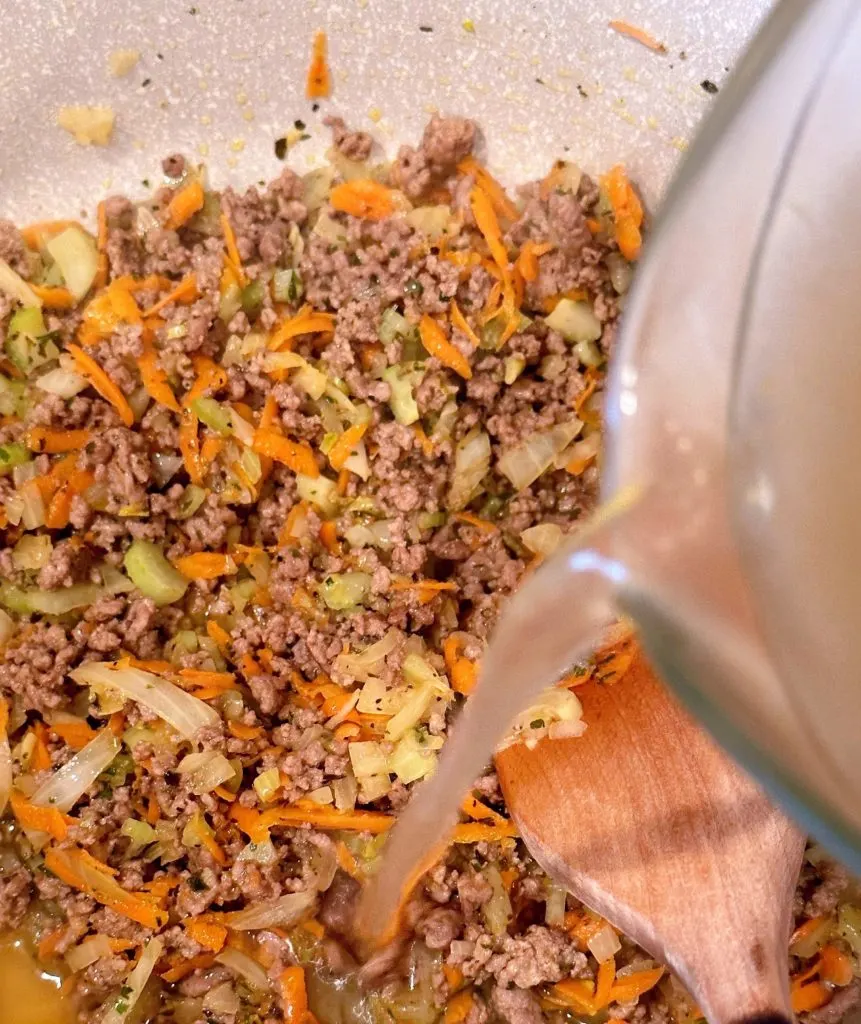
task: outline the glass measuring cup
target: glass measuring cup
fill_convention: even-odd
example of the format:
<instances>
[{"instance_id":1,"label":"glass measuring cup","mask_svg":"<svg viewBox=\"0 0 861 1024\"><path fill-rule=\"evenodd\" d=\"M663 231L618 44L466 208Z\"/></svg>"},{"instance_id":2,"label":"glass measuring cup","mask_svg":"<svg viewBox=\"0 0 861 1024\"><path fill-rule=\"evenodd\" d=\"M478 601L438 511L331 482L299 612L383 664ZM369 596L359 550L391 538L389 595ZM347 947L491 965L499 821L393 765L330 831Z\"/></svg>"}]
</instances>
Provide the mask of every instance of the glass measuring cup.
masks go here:
<instances>
[{"instance_id":1,"label":"glass measuring cup","mask_svg":"<svg viewBox=\"0 0 861 1024\"><path fill-rule=\"evenodd\" d=\"M861 470L852 443L861 436L861 408L856 391L861 378L859 259L861 252L861 128L857 69L861 64L861 9L850 0L785 1L761 33L685 164L664 210L628 309L608 395L605 499L635 490L639 496L605 529L596 544L613 571L616 600L640 625L643 642L663 675L724 744L808 827L856 869L861 869L861 766L854 750L861 710L859 617L861 613ZM561 577L572 567L561 561L551 570Z\"/></svg>"}]
</instances>

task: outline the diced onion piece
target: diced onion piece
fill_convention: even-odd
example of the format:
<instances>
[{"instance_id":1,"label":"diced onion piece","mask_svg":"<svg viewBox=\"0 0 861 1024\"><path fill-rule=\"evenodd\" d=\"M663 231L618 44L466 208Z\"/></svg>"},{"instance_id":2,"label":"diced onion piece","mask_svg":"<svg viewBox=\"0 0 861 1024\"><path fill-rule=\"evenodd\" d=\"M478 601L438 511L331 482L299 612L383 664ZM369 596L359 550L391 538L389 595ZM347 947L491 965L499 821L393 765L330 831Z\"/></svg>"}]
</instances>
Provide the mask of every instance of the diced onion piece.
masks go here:
<instances>
[{"instance_id":1,"label":"diced onion piece","mask_svg":"<svg viewBox=\"0 0 861 1024\"><path fill-rule=\"evenodd\" d=\"M273 276L272 285L273 297L276 302L293 303L297 302L302 296L304 289L303 283L297 270L292 268L284 270L276 270Z\"/></svg>"},{"instance_id":2,"label":"diced onion piece","mask_svg":"<svg viewBox=\"0 0 861 1024\"><path fill-rule=\"evenodd\" d=\"M391 305L383 311L378 330L378 336L381 342L387 345L392 343L399 337L405 337L415 329L404 316Z\"/></svg>"},{"instance_id":3,"label":"diced onion piece","mask_svg":"<svg viewBox=\"0 0 861 1024\"><path fill-rule=\"evenodd\" d=\"M280 773L277 767L274 767L261 772L257 775L252 783L253 787L259 798L264 804L274 800L281 785Z\"/></svg>"},{"instance_id":4,"label":"diced onion piece","mask_svg":"<svg viewBox=\"0 0 861 1024\"><path fill-rule=\"evenodd\" d=\"M157 938L151 938L144 948L136 965L125 980L118 996L113 997L106 1005L107 1012L101 1019L101 1024L123 1024L128 1018L139 999L163 950L163 942Z\"/></svg>"},{"instance_id":5,"label":"diced onion piece","mask_svg":"<svg viewBox=\"0 0 861 1024\"><path fill-rule=\"evenodd\" d=\"M534 704L517 716L508 733L496 749L501 750L514 743L522 741L530 748L535 746L545 735L552 738L581 735L585 731L586 725L582 720L582 706L576 695L566 688L552 687L544 691Z\"/></svg>"},{"instance_id":6,"label":"diced onion piece","mask_svg":"<svg viewBox=\"0 0 861 1024\"><path fill-rule=\"evenodd\" d=\"M523 371L526 365L526 360L521 354L515 354L510 356L506 357L504 364L504 381L506 385L512 385L517 379Z\"/></svg>"},{"instance_id":7,"label":"diced onion piece","mask_svg":"<svg viewBox=\"0 0 861 1024\"><path fill-rule=\"evenodd\" d=\"M548 882L548 894L545 903L545 923L550 926L562 926L565 917L567 892L565 888L552 882Z\"/></svg>"},{"instance_id":8,"label":"diced onion piece","mask_svg":"<svg viewBox=\"0 0 861 1024\"><path fill-rule=\"evenodd\" d=\"M189 790L196 795L202 795L210 792L234 775L234 768L225 756L217 751L208 750L187 754L178 764L176 770L179 775L186 776L185 782Z\"/></svg>"},{"instance_id":9,"label":"diced onion piece","mask_svg":"<svg viewBox=\"0 0 861 1024\"><path fill-rule=\"evenodd\" d=\"M504 474L518 491L522 490L540 477L553 463L556 456L566 448L583 427L582 421L573 419L547 430L535 432L528 436L523 443L505 453L499 460L497 465L500 472Z\"/></svg>"},{"instance_id":10,"label":"diced onion piece","mask_svg":"<svg viewBox=\"0 0 861 1024\"><path fill-rule=\"evenodd\" d=\"M278 854L270 838L268 838L263 841L258 843L251 842L247 844L239 854L237 859L241 861L251 861L262 864L272 864L277 860Z\"/></svg>"},{"instance_id":11,"label":"diced onion piece","mask_svg":"<svg viewBox=\"0 0 861 1024\"><path fill-rule=\"evenodd\" d=\"M611 283L615 291L621 295L625 294L630 288L633 276L633 269L630 263L619 253L610 253L605 260L609 273Z\"/></svg>"},{"instance_id":12,"label":"diced onion piece","mask_svg":"<svg viewBox=\"0 0 861 1024\"><path fill-rule=\"evenodd\" d=\"M496 936L504 935L512 918L512 908L510 900L499 870L494 864L489 864L481 871L490 886L493 893L490 898L482 907L481 912L489 932Z\"/></svg>"},{"instance_id":13,"label":"diced onion piece","mask_svg":"<svg viewBox=\"0 0 861 1024\"><path fill-rule=\"evenodd\" d=\"M389 770L397 775L399 781L407 785L432 773L437 765L437 752L443 745L444 741L441 736L427 736L422 742L416 729L410 729L397 744L389 759Z\"/></svg>"},{"instance_id":14,"label":"diced onion piece","mask_svg":"<svg viewBox=\"0 0 861 1024\"><path fill-rule=\"evenodd\" d=\"M224 922L230 929L245 930L254 930L268 928L284 928L292 926L305 917L315 904L316 894L312 889L286 894L271 900L260 903L240 911L227 913L223 917Z\"/></svg>"},{"instance_id":15,"label":"diced onion piece","mask_svg":"<svg viewBox=\"0 0 861 1024\"><path fill-rule=\"evenodd\" d=\"M590 340L583 340L575 343L574 350L580 363L586 367L595 368L599 367L603 363L604 358L600 350L595 342Z\"/></svg>"},{"instance_id":16,"label":"diced onion piece","mask_svg":"<svg viewBox=\"0 0 861 1024\"><path fill-rule=\"evenodd\" d=\"M453 511L459 511L466 507L479 490L482 481L490 468L491 448L489 436L477 428L468 433L456 446L451 486L446 501L447 507Z\"/></svg>"},{"instance_id":17,"label":"diced onion piece","mask_svg":"<svg viewBox=\"0 0 861 1024\"><path fill-rule=\"evenodd\" d=\"M338 248L345 248L347 243L347 233L345 224L331 215L324 209L319 215L313 229L313 233Z\"/></svg>"},{"instance_id":18,"label":"diced onion piece","mask_svg":"<svg viewBox=\"0 0 861 1024\"><path fill-rule=\"evenodd\" d=\"M11 792L13 777L13 766L10 746L7 733L4 729L0 735L0 816L5 811Z\"/></svg>"},{"instance_id":19,"label":"diced onion piece","mask_svg":"<svg viewBox=\"0 0 861 1024\"><path fill-rule=\"evenodd\" d=\"M98 253L94 239L79 227L71 225L49 240L46 244L47 251L57 264L62 274L66 287L79 302L91 288L98 269Z\"/></svg>"},{"instance_id":20,"label":"diced onion piece","mask_svg":"<svg viewBox=\"0 0 861 1024\"><path fill-rule=\"evenodd\" d=\"M411 653L405 658L403 668L405 678L412 686L412 691L408 696L400 710L388 722L386 728L386 737L391 741L397 740L422 720L435 696L450 696L450 689L447 684L422 657Z\"/></svg>"},{"instance_id":21,"label":"diced onion piece","mask_svg":"<svg viewBox=\"0 0 861 1024\"><path fill-rule=\"evenodd\" d=\"M546 523L527 528L521 532L520 538L527 549L532 553L542 557L546 557L553 553L560 545L564 535L562 529L556 524Z\"/></svg>"},{"instance_id":22,"label":"diced onion piece","mask_svg":"<svg viewBox=\"0 0 861 1024\"><path fill-rule=\"evenodd\" d=\"M356 805L358 790L356 779L351 773L342 778L334 779L331 784L336 808L341 811L353 810Z\"/></svg>"},{"instance_id":23,"label":"diced onion piece","mask_svg":"<svg viewBox=\"0 0 861 1024\"><path fill-rule=\"evenodd\" d=\"M559 468L564 468L575 462L580 463L584 468L599 453L601 444L601 435L599 431L595 431L572 445L555 458L555 465Z\"/></svg>"},{"instance_id":24,"label":"diced onion piece","mask_svg":"<svg viewBox=\"0 0 861 1024\"><path fill-rule=\"evenodd\" d=\"M332 804L334 799L333 793L331 787L327 785L309 792L306 797L313 802L323 805Z\"/></svg>"},{"instance_id":25,"label":"diced onion piece","mask_svg":"<svg viewBox=\"0 0 861 1024\"><path fill-rule=\"evenodd\" d=\"M325 374L313 366L305 359L296 352L267 352L264 357L263 366L268 373L277 370L298 370L293 380L299 386L314 400L320 399L325 392L329 382Z\"/></svg>"},{"instance_id":26,"label":"diced onion piece","mask_svg":"<svg viewBox=\"0 0 861 1024\"><path fill-rule=\"evenodd\" d=\"M245 445L250 446L253 442L255 430L253 425L242 416L235 409L231 408L229 410L230 424L233 435L239 439Z\"/></svg>"},{"instance_id":27,"label":"diced onion piece","mask_svg":"<svg viewBox=\"0 0 861 1024\"><path fill-rule=\"evenodd\" d=\"M62 106L58 112L57 122L60 127L74 136L76 142L81 145L95 145L104 146L108 144L112 135L115 118L113 108L105 106L95 106L78 105L74 106Z\"/></svg>"},{"instance_id":28,"label":"diced onion piece","mask_svg":"<svg viewBox=\"0 0 861 1024\"><path fill-rule=\"evenodd\" d=\"M0 292L25 307L42 307L42 301L19 274L4 260L0 257Z\"/></svg>"},{"instance_id":29,"label":"diced onion piece","mask_svg":"<svg viewBox=\"0 0 861 1024\"><path fill-rule=\"evenodd\" d=\"M36 535L25 534L19 540L12 551L12 561L15 567L20 570L38 570L47 563L50 558L53 548L50 536L44 534Z\"/></svg>"},{"instance_id":30,"label":"diced onion piece","mask_svg":"<svg viewBox=\"0 0 861 1024\"><path fill-rule=\"evenodd\" d=\"M370 477L371 471L370 465L364 440L361 440L345 462L343 468L359 476L362 480L366 480Z\"/></svg>"},{"instance_id":31,"label":"diced onion piece","mask_svg":"<svg viewBox=\"0 0 861 1024\"><path fill-rule=\"evenodd\" d=\"M390 791L392 787L391 779L387 772L383 774L364 777L360 780L359 799L361 803L371 803L386 796Z\"/></svg>"},{"instance_id":32,"label":"diced onion piece","mask_svg":"<svg viewBox=\"0 0 861 1024\"><path fill-rule=\"evenodd\" d=\"M333 166L327 164L322 167L311 170L302 177L303 193L302 200L309 213L316 211L325 203L335 178L335 170Z\"/></svg>"},{"instance_id":33,"label":"diced onion piece","mask_svg":"<svg viewBox=\"0 0 861 1024\"><path fill-rule=\"evenodd\" d=\"M622 948L617 934L610 924L606 924L587 941L587 945L590 951L600 964L615 956Z\"/></svg>"},{"instance_id":34,"label":"diced onion piece","mask_svg":"<svg viewBox=\"0 0 861 1024\"><path fill-rule=\"evenodd\" d=\"M101 958L114 956L107 936L99 934L88 938L79 944L70 948L63 957L72 972L77 972L89 966Z\"/></svg>"},{"instance_id":35,"label":"diced onion piece","mask_svg":"<svg viewBox=\"0 0 861 1024\"><path fill-rule=\"evenodd\" d=\"M202 701L155 674L136 668L113 668L108 664L90 662L70 672L71 677L79 684L116 690L126 698L143 705L164 720L185 739L191 740L200 729L206 726L216 726L221 721L217 712Z\"/></svg>"},{"instance_id":36,"label":"diced onion piece","mask_svg":"<svg viewBox=\"0 0 861 1024\"><path fill-rule=\"evenodd\" d=\"M337 513L339 505L339 499L336 482L322 475L314 478L297 473L296 478L297 491L301 499L308 501L322 512L325 518L334 518Z\"/></svg>"},{"instance_id":37,"label":"diced onion piece","mask_svg":"<svg viewBox=\"0 0 861 1024\"><path fill-rule=\"evenodd\" d=\"M23 502L21 520L25 530L33 530L37 529L45 524L46 509L41 492L34 482L28 481L19 491Z\"/></svg>"},{"instance_id":38,"label":"diced onion piece","mask_svg":"<svg viewBox=\"0 0 861 1024\"><path fill-rule=\"evenodd\" d=\"M34 381L34 385L41 390L65 399L69 399L77 395L88 386L88 382L78 374L62 367L58 367L40 376Z\"/></svg>"},{"instance_id":39,"label":"diced onion piece","mask_svg":"<svg viewBox=\"0 0 861 1024\"><path fill-rule=\"evenodd\" d=\"M399 630L392 628L379 640L359 652L342 654L335 657L334 668L337 673L355 680L366 681L374 674L373 670L379 668L384 662L387 656L395 651L403 639L403 635Z\"/></svg>"},{"instance_id":40,"label":"diced onion piece","mask_svg":"<svg viewBox=\"0 0 861 1024\"><path fill-rule=\"evenodd\" d=\"M128 857L135 857L146 847L157 840L157 834L154 828L146 822L129 817L123 824L120 830L121 834L131 840L127 853Z\"/></svg>"},{"instance_id":41,"label":"diced onion piece","mask_svg":"<svg viewBox=\"0 0 861 1024\"><path fill-rule=\"evenodd\" d=\"M382 743L374 741L354 741L347 746L353 772L358 780L371 776L382 774L388 772L388 755L385 750Z\"/></svg>"},{"instance_id":42,"label":"diced onion piece","mask_svg":"<svg viewBox=\"0 0 861 1024\"><path fill-rule=\"evenodd\" d=\"M234 1017L238 1015L241 1009L241 1005L239 997L235 991L232 982L227 981L222 984L210 989L203 998L204 1019L209 1019L211 1015Z\"/></svg>"},{"instance_id":43,"label":"diced onion piece","mask_svg":"<svg viewBox=\"0 0 861 1024\"><path fill-rule=\"evenodd\" d=\"M179 470L183 464L183 460L181 456L164 452L155 452L152 457L154 470L153 475L156 482L159 487L164 487Z\"/></svg>"},{"instance_id":44,"label":"diced onion piece","mask_svg":"<svg viewBox=\"0 0 861 1024\"><path fill-rule=\"evenodd\" d=\"M573 343L583 341L596 341L601 337L602 327L589 302L562 298L551 313L545 319L547 326L556 331L566 340Z\"/></svg>"},{"instance_id":45,"label":"diced onion piece","mask_svg":"<svg viewBox=\"0 0 861 1024\"><path fill-rule=\"evenodd\" d=\"M324 579L320 587L320 596L328 608L338 611L345 611L353 608L361 602L370 591L372 580L371 574L362 572L332 573Z\"/></svg>"},{"instance_id":46,"label":"diced onion piece","mask_svg":"<svg viewBox=\"0 0 861 1024\"><path fill-rule=\"evenodd\" d=\"M38 806L52 807L64 813L68 812L95 782L98 777L120 752L120 740L108 729L104 729L60 768L32 794L30 802Z\"/></svg>"},{"instance_id":47,"label":"diced onion piece","mask_svg":"<svg viewBox=\"0 0 861 1024\"><path fill-rule=\"evenodd\" d=\"M145 540L134 540L126 553L124 559L124 566L130 578L142 593L160 605L174 603L183 597L190 582L168 562L158 545Z\"/></svg>"},{"instance_id":48,"label":"diced onion piece","mask_svg":"<svg viewBox=\"0 0 861 1024\"><path fill-rule=\"evenodd\" d=\"M226 947L214 959L227 967L237 975L245 980L255 991L262 992L268 991L270 987L270 981L264 969L253 959L249 955L231 947Z\"/></svg>"},{"instance_id":49,"label":"diced onion piece","mask_svg":"<svg viewBox=\"0 0 861 1024\"><path fill-rule=\"evenodd\" d=\"M407 212L404 218L415 230L433 239L438 238L445 234L452 217L451 208L447 205L436 205L434 206L419 206Z\"/></svg>"}]
</instances>

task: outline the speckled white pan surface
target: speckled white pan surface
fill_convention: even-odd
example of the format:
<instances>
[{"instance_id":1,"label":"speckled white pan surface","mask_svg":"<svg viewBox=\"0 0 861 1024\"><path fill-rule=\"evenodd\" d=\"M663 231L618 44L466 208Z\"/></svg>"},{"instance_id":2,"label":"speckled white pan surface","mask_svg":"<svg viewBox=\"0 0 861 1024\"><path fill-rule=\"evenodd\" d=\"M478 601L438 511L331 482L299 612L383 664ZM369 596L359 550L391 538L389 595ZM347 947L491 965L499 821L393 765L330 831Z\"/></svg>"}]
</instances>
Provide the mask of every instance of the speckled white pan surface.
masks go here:
<instances>
[{"instance_id":1,"label":"speckled white pan surface","mask_svg":"<svg viewBox=\"0 0 861 1024\"><path fill-rule=\"evenodd\" d=\"M302 120L312 137L291 146L286 161L300 171L314 164L329 141L319 122L328 109L342 114L352 126L371 130L387 151L417 136L430 111L438 110L475 116L484 130L490 167L511 183L546 173L550 160L563 155L594 171L622 159L654 201L711 98L702 81L719 84L769 6L771 0L571 0L415 2L408 0L343 0L337 3L290 0L1 0L0 15L0 215L23 221L52 216L78 216L108 192L144 193L143 179L158 182L160 157L178 150L208 165L212 182L244 184L279 173L273 142ZM107 104L116 111L116 130L108 147L81 147L54 122L64 104ZM304 82L314 30L327 31L335 93L316 113L304 96ZM622 19L646 29L668 47L658 54L608 29L609 19ZM109 54L122 47L141 51L140 63L124 78L111 77Z\"/></svg>"}]
</instances>

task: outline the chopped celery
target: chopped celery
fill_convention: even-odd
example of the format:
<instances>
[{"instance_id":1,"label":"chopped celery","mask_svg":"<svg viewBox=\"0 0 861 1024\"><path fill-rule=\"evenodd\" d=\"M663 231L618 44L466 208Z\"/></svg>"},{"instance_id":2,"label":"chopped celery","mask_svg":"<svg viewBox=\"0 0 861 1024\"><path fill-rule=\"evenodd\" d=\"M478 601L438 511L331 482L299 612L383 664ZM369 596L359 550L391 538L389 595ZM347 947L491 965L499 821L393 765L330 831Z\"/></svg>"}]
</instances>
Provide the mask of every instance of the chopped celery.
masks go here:
<instances>
[{"instance_id":1,"label":"chopped celery","mask_svg":"<svg viewBox=\"0 0 861 1024\"><path fill-rule=\"evenodd\" d=\"M277 270L273 278L273 293L275 301L294 303L298 301L302 296L304 289L303 283L299 274L295 269Z\"/></svg>"},{"instance_id":2,"label":"chopped celery","mask_svg":"<svg viewBox=\"0 0 861 1024\"><path fill-rule=\"evenodd\" d=\"M573 343L585 341L596 341L601 337L602 331L601 323L594 314L591 303L564 298L559 300L554 310L545 319L547 326L556 331L566 340Z\"/></svg>"},{"instance_id":3,"label":"chopped celery","mask_svg":"<svg viewBox=\"0 0 861 1024\"><path fill-rule=\"evenodd\" d=\"M8 474L14 467L22 465L31 461L31 454L25 445L19 442L11 442L4 445L0 445L0 476Z\"/></svg>"},{"instance_id":4,"label":"chopped celery","mask_svg":"<svg viewBox=\"0 0 861 1024\"><path fill-rule=\"evenodd\" d=\"M18 309L10 320L7 332L7 337L16 336L22 334L32 338L40 337L46 333L46 327L41 309L34 306Z\"/></svg>"},{"instance_id":5,"label":"chopped celery","mask_svg":"<svg viewBox=\"0 0 861 1024\"><path fill-rule=\"evenodd\" d=\"M386 367L382 374L382 379L389 384L391 393L389 403L396 420L401 424L407 426L417 422L421 416L413 394L413 388L421 381L422 371L406 371L401 365Z\"/></svg>"},{"instance_id":6,"label":"chopped celery","mask_svg":"<svg viewBox=\"0 0 861 1024\"><path fill-rule=\"evenodd\" d=\"M845 904L839 907L838 916L838 932L851 948L856 957L861 957L861 910L857 907L849 904Z\"/></svg>"},{"instance_id":7,"label":"chopped celery","mask_svg":"<svg viewBox=\"0 0 861 1024\"><path fill-rule=\"evenodd\" d=\"M237 614L242 614L251 598L258 589L258 583L253 579L246 579L230 587L228 591L231 602Z\"/></svg>"},{"instance_id":8,"label":"chopped celery","mask_svg":"<svg viewBox=\"0 0 861 1024\"><path fill-rule=\"evenodd\" d=\"M356 741L349 744L348 751L354 775L361 781L370 776L380 775L388 772L388 756L382 743L375 741Z\"/></svg>"},{"instance_id":9,"label":"chopped celery","mask_svg":"<svg viewBox=\"0 0 861 1024\"><path fill-rule=\"evenodd\" d=\"M0 293L5 295L24 306L41 306L41 301L26 281L4 260L0 257Z\"/></svg>"},{"instance_id":10,"label":"chopped celery","mask_svg":"<svg viewBox=\"0 0 861 1024\"><path fill-rule=\"evenodd\" d=\"M342 611L352 609L362 601L371 589L371 576L367 573L359 572L334 573L325 578L320 587L320 594L327 607L333 610Z\"/></svg>"},{"instance_id":11,"label":"chopped celery","mask_svg":"<svg viewBox=\"0 0 861 1024\"><path fill-rule=\"evenodd\" d=\"M249 448L243 448L242 452L239 459L239 463L243 471L252 485L256 485L262 476L262 465L260 456Z\"/></svg>"},{"instance_id":12,"label":"chopped celery","mask_svg":"<svg viewBox=\"0 0 861 1024\"><path fill-rule=\"evenodd\" d=\"M50 536L46 534L24 534L18 541L12 552L12 560L15 568L22 570L37 570L42 568L50 558L53 548Z\"/></svg>"},{"instance_id":13,"label":"chopped celery","mask_svg":"<svg viewBox=\"0 0 861 1024\"><path fill-rule=\"evenodd\" d=\"M12 363L27 376L36 367L60 354L46 332L44 320L40 308L33 306L29 306L18 310L10 320L5 343L6 354Z\"/></svg>"},{"instance_id":14,"label":"chopped celery","mask_svg":"<svg viewBox=\"0 0 861 1024\"><path fill-rule=\"evenodd\" d=\"M0 374L0 415L8 416L17 415L23 415L25 411L26 384L22 381L12 380Z\"/></svg>"},{"instance_id":15,"label":"chopped celery","mask_svg":"<svg viewBox=\"0 0 861 1024\"><path fill-rule=\"evenodd\" d=\"M500 872L495 864L488 864L482 871L492 890L492 896L483 906L481 911L489 932L493 935L498 936L504 934L511 920L512 914L512 906Z\"/></svg>"},{"instance_id":16,"label":"chopped celery","mask_svg":"<svg viewBox=\"0 0 861 1024\"><path fill-rule=\"evenodd\" d=\"M415 327L400 313L393 307L388 307L383 312L378 330L378 336L381 342L387 345L393 343L398 337L406 337L415 331Z\"/></svg>"},{"instance_id":17,"label":"chopped celery","mask_svg":"<svg viewBox=\"0 0 861 1024\"><path fill-rule=\"evenodd\" d=\"M444 742L442 738L428 735L426 730L411 729L399 740L389 759L389 770L395 773L403 784L409 784L433 772L437 763L436 751L441 748Z\"/></svg>"},{"instance_id":18,"label":"chopped celery","mask_svg":"<svg viewBox=\"0 0 861 1024\"><path fill-rule=\"evenodd\" d=\"M603 356L595 342L590 340L581 340L575 344L574 350L581 364L588 367L596 368L600 366L604 360Z\"/></svg>"},{"instance_id":19,"label":"chopped celery","mask_svg":"<svg viewBox=\"0 0 861 1024\"><path fill-rule=\"evenodd\" d=\"M98 253L94 239L80 228L74 225L67 228L49 240L46 245L47 250L62 272L66 287L79 302L86 295L92 285L98 269Z\"/></svg>"},{"instance_id":20,"label":"chopped celery","mask_svg":"<svg viewBox=\"0 0 861 1024\"><path fill-rule=\"evenodd\" d=\"M203 397L195 400L192 404L192 410L202 423L223 436L228 436L232 433L230 411L214 399L209 397Z\"/></svg>"},{"instance_id":21,"label":"chopped celery","mask_svg":"<svg viewBox=\"0 0 861 1024\"><path fill-rule=\"evenodd\" d=\"M242 289L240 297L241 307L251 321L256 319L262 308L265 296L265 284L260 278L250 282Z\"/></svg>"},{"instance_id":22,"label":"chopped celery","mask_svg":"<svg viewBox=\"0 0 861 1024\"><path fill-rule=\"evenodd\" d=\"M302 500L308 501L320 510L326 518L334 518L338 511L339 505L339 499L336 482L322 475L314 478L297 473L296 480L297 492Z\"/></svg>"},{"instance_id":23,"label":"chopped celery","mask_svg":"<svg viewBox=\"0 0 861 1024\"><path fill-rule=\"evenodd\" d=\"M11 611L26 614L36 613L48 615L62 615L79 608L93 604L106 594L105 589L95 584L87 584L81 583L55 591L26 590L7 584L0 585L0 602Z\"/></svg>"},{"instance_id":24,"label":"chopped celery","mask_svg":"<svg viewBox=\"0 0 861 1024\"><path fill-rule=\"evenodd\" d=\"M218 315L220 319L226 323L230 321L240 309L242 304L241 298L242 290L236 283L230 283L220 297Z\"/></svg>"},{"instance_id":25,"label":"chopped celery","mask_svg":"<svg viewBox=\"0 0 861 1024\"><path fill-rule=\"evenodd\" d=\"M148 845L156 840L155 830L148 823L129 817L123 824L120 830L121 834L131 841L126 854L130 857L136 857Z\"/></svg>"},{"instance_id":26,"label":"chopped celery","mask_svg":"<svg viewBox=\"0 0 861 1024\"><path fill-rule=\"evenodd\" d=\"M134 540L124 557L124 566L129 576L142 593L160 605L175 603L184 596L189 581L170 564L158 546L148 541Z\"/></svg>"},{"instance_id":27,"label":"chopped celery","mask_svg":"<svg viewBox=\"0 0 861 1024\"><path fill-rule=\"evenodd\" d=\"M205 500L206 496L205 490L197 485L191 484L186 487L179 505L175 518L182 520L190 518L201 506Z\"/></svg>"}]
</instances>

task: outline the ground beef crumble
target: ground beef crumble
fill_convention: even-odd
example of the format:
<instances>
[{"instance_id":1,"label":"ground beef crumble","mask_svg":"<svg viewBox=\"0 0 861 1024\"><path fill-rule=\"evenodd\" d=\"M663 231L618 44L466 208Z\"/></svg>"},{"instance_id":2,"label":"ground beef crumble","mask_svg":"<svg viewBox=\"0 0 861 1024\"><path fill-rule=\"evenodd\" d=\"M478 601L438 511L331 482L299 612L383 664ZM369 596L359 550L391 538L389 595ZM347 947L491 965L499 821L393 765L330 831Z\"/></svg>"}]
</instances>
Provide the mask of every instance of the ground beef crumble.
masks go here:
<instances>
[{"instance_id":1,"label":"ground beef crumble","mask_svg":"<svg viewBox=\"0 0 861 1024\"><path fill-rule=\"evenodd\" d=\"M65 984L84 1024L128 998L132 967L156 931L163 949L147 992L150 1024L275 1024L290 1019L274 983L296 962L304 964L316 1019L402 1020L394 1010L421 995L433 1018L462 993L465 1024L558 1024L569 1018L547 1007L547 992L563 979L593 980L598 966L582 935L595 921L570 895L563 919L547 924L549 882L518 839L456 846L425 877L405 909L408 932L363 965L359 983L343 979L366 958L353 913L360 879L374 869L381 842L373 833L270 821L273 808L333 813L334 808L397 814L423 774L400 766L383 720L353 698L371 677L388 698L403 685L411 654L444 680L452 673L446 639L472 664L479 661L500 609L534 561L522 532L543 523L571 532L596 503L598 470L564 450L540 478L517 490L499 466L500 457L578 416L586 437L600 428L604 367L624 300L611 283L621 257L601 189L584 174L576 189L534 182L520 188L516 216L501 216L500 235L512 261L527 243L546 244L522 287L524 315L503 347L492 314L500 275L471 211L477 127L465 117L433 115L417 146L403 145L391 167L367 166L392 202L379 218L328 202L314 173L303 179L288 167L270 184L206 195L201 209L177 223L170 201L194 180L195 167L178 153L163 160L164 185L146 202L112 196L104 203L107 292L89 295L79 310L43 310L50 342L61 350L94 329L86 351L115 387L109 401L83 378L67 398L11 381L27 398L2 418L3 454L35 450L30 468L0 475L0 599L4 607L0 678L16 785L23 800L97 735L117 737L118 752L44 841L3 818L0 836L0 932L18 929L52 964L98 934L102 946ZM160 675L216 712L184 740L145 702L76 682L71 673L93 661ZM795 919L834 922L828 940L849 953L837 916L859 896L853 879L813 847L799 882ZM695 1019L671 978L639 1001L609 1007L613 1017L648 1024ZM559 302L588 301L602 332L588 367L573 344L544 321ZM449 689L423 710L408 737L428 766L464 700ZM0 257L27 281L51 283L53 269L13 224L0 219ZM227 957L218 918L277 900L303 902L302 920L231 931ZM373 156L373 138L330 115L335 166L350 177ZM471 491L456 498L458 450L478 434L486 441L487 465ZM93 871L96 858L132 903L109 899L53 863L69 856ZM861 997L855 980L806 1018L813 1024L835 1024ZM490 770L476 781L475 794L498 813L507 813L496 775ZM374 751L387 768L359 776L356 742ZM421 341L429 317L442 327L446 344L428 353ZM625 940L616 967L635 969L644 954ZM0 341L8 337L14 302L0 294ZM388 647L370 669L354 656L378 641ZM188 766L200 754L221 781L214 787ZM448 208L445 239L428 223ZM141 551L151 552L143 576L130 566ZM57 367L56 353L45 350L37 372ZM19 505L25 487L44 504ZM511 907L500 925L500 885ZM455 304L469 328L450 323Z\"/></svg>"}]
</instances>

